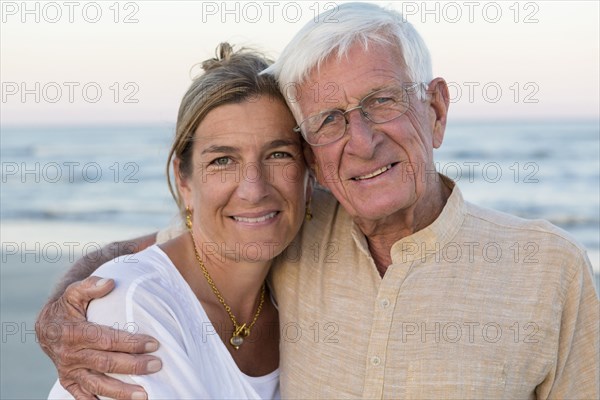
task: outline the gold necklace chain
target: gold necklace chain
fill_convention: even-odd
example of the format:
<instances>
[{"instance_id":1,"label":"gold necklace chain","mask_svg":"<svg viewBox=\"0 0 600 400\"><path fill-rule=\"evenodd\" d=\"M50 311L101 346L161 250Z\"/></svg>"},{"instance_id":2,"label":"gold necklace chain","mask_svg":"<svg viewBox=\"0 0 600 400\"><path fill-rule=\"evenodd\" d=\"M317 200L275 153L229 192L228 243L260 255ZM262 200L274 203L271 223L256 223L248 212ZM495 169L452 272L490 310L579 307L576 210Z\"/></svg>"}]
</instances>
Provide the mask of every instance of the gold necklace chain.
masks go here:
<instances>
[{"instance_id":1,"label":"gold necklace chain","mask_svg":"<svg viewBox=\"0 0 600 400\"><path fill-rule=\"evenodd\" d=\"M237 350L243 343L245 338L250 335L250 331L255 324L261 312L264 301L265 291L265 284L263 283L261 290L259 304L252 321L247 327L246 323L239 325L236 318L232 312L230 306L225 301L208 272L196 246L195 240L192 232L190 228L190 233L194 248L196 258L207 281L213 292L228 314L233 324L234 329L231 337L229 341L232 346Z\"/></svg>"}]
</instances>

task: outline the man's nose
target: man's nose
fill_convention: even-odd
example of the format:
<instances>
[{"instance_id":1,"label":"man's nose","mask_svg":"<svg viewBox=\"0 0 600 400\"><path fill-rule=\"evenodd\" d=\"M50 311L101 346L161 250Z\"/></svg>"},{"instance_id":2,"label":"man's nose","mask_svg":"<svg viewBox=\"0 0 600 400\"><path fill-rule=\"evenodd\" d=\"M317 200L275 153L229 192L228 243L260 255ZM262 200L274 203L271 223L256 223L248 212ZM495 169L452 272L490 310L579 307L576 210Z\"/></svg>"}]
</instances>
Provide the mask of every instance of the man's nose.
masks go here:
<instances>
[{"instance_id":1,"label":"man's nose","mask_svg":"<svg viewBox=\"0 0 600 400\"><path fill-rule=\"evenodd\" d=\"M350 109L348 113L345 115L346 123L346 134L348 137L348 141L344 150L348 153L365 159L369 159L373 157L376 143L375 142L376 139L372 128L372 124L363 114L363 110L357 107L354 109Z\"/></svg>"}]
</instances>

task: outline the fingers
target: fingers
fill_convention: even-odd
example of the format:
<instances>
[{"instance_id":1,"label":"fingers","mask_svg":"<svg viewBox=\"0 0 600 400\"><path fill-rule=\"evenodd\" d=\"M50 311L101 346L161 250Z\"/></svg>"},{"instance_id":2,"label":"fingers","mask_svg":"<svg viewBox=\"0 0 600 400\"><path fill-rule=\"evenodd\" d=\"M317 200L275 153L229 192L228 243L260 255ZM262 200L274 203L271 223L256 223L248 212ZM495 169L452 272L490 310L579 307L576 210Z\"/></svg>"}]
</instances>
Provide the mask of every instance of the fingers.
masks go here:
<instances>
[{"instance_id":1,"label":"fingers","mask_svg":"<svg viewBox=\"0 0 600 400\"><path fill-rule=\"evenodd\" d=\"M136 334L123 330L114 329L114 328L89 322L84 322L73 325L68 333L72 336L66 342L78 344L77 349L84 349L102 350L112 352L120 352L138 354L153 352L158 349L159 343L151 336L144 334Z\"/></svg>"},{"instance_id":2,"label":"fingers","mask_svg":"<svg viewBox=\"0 0 600 400\"><path fill-rule=\"evenodd\" d=\"M115 286L113 279L108 279L92 276L80 282L75 282L68 286L63 295L62 298L65 302L76 310L80 314L85 318L85 312L90 301L96 298L102 297L109 293Z\"/></svg>"},{"instance_id":3,"label":"fingers","mask_svg":"<svg viewBox=\"0 0 600 400\"><path fill-rule=\"evenodd\" d=\"M147 395L145 391L141 386L128 384L111 377L91 371L81 370L79 378L81 389L90 393L94 393L100 396L103 396L115 399L124 399L143 400L147 399Z\"/></svg>"},{"instance_id":4,"label":"fingers","mask_svg":"<svg viewBox=\"0 0 600 400\"><path fill-rule=\"evenodd\" d=\"M82 389L78 384L74 383L68 384L61 382L61 384L75 399L80 400L97 400L97 397L90 393Z\"/></svg>"},{"instance_id":5,"label":"fingers","mask_svg":"<svg viewBox=\"0 0 600 400\"><path fill-rule=\"evenodd\" d=\"M57 323L57 333L48 328L44 334L38 335L42 348L52 359L57 367L61 377L70 377L71 371L76 369L83 368L106 372L130 374L145 374L157 372L162 366L159 358L149 355L140 355L143 353L156 351L158 347L158 342L148 335L135 334L88 322Z\"/></svg>"},{"instance_id":6,"label":"fingers","mask_svg":"<svg viewBox=\"0 0 600 400\"><path fill-rule=\"evenodd\" d=\"M147 395L140 386L123 383L102 373L145 374L156 372L163 367L159 358L141 353L157 351L159 343L150 336L118 330L86 321L86 310L90 301L108 294L115 286L114 281L91 276L83 281L74 283L67 288L62 297L44 307L38 319L36 330L41 347L50 356L57 368L61 384L77 399L92 400L97 395L120 398L146 399Z\"/></svg>"},{"instance_id":7,"label":"fingers","mask_svg":"<svg viewBox=\"0 0 600 400\"><path fill-rule=\"evenodd\" d=\"M95 399L95 395L105 396L117 399L146 399L147 395L141 386L128 384L103 374L102 372L128 374L144 374L156 372L163 366L159 358L147 355L132 355L86 350L82 350L76 358L86 360L86 367L73 367L78 361L69 360L71 365L67 368L58 367L60 383L77 399Z\"/></svg>"},{"instance_id":8,"label":"fingers","mask_svg":"<svg viewBox=\"0 0 600 400\"><path fill-rule=\"evenodd\" d=\"M54 348L55 352L59 354L63 347L75 351L85 348L115 352L122 352L139 354L156 351L159 345L157 341L149 335L137 334L115 329L105 326L87 322L85 312L88 302L96 296L104 295L114 288L114 280L103 280L97 277L91 277L83 281L72 284L68 287L63 296L53 303L45 306L36 325L36 330L41 345L44 350ZM53 356L48 354L56 361Z\"/></svg>"},{"instance_id":9,"label":"fingers","mask_svg":"<svg viewBox=\"0 0 600 400\"><path fill-rule=\"evenodd\" d=\"M162 364L159 358L149 355L133 355L122 353L104 352L87 349L78 352L78 359L75 363L80 360L85 360L86 368L103 373L115 373L137 375L143 375L157 372L162 368Z\"/></svg>"}]
</instances>

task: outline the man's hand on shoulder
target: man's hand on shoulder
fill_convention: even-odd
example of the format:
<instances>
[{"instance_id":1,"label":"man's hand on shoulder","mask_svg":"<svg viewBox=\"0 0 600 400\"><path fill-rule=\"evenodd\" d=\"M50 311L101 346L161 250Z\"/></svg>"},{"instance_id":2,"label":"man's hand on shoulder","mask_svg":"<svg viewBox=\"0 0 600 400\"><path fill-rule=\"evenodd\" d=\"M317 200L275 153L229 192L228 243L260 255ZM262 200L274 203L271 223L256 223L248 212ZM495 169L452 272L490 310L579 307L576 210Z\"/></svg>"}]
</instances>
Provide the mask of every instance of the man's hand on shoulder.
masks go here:
<instances>
[{"instance_id":1,"label":"man's hand on shoulder","mask_svg":"<svg viewBox=\"0 0 600 400\"><path fill-rule=\"evenodd\" d=\"M108 294L114 287L114 281L95 277L90 277L82 281L71 284L60 298L45 305L40 314L36 323L36 331L41 347L57 366L60 384L77 399L95 399L94 394L114 398L146 399L147 395L142 387L126 384L116 379L106 376L105 373L133 374L137 375L157 372L162 366L158 358L143 353L154 352L158 347L158 342L148 335L133 334L106 326L94 325L94 335L85 334L91 323L86 320L86 310L90 301Z\"/></svg>"}]
</instances>

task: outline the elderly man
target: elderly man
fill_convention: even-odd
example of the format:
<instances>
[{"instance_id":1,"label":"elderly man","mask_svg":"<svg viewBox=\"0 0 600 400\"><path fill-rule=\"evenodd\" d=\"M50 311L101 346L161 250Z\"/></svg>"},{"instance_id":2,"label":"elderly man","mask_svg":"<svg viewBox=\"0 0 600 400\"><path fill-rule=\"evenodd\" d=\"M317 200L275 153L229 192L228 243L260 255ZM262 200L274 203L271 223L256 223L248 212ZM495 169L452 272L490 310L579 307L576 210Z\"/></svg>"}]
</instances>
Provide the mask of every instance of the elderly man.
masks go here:
<instances>
[{"instance_id":1,"label":"elderly man","mask_svg":"<svg viewBox=\"0 0 600 400\"><path fill-rule=\"evenodd\" d=\"M434 170L433 149L442 145L449 104L448 89L443 78L432 79L430 56L420 36L398 13L367 4L341 4L333 24L317 18L301 29L269 72L276 75L298 123L297 129L310 145L306 157L320 184L332 192L317 190L313 198L313 216L286 255L277 260L271 279L279 305L281 329L281 390L284 398L599 398L598 302L586 253L568 234L544 221L529 221L466 203L454 183ZM144 335L132 343L104 329L106 341L86 344L82 336L83 323L70 326L72 334L56 344L42 337L42 345L53 358L71 393L84 398L90 393L130 396L138 389L84 368L105 372L134 373L154 372L161 365L149 355L103 354L96 349L141 353L153 350L157 344ZM111 290L112 283L96 286L93 278L69 288L64 296L46 306L40 318L39 332L51 321L83 321L86 302ZM90 359L86 362L76 356L78 349ZM145 246L153 239L144 238L136 243ZM77 275L89 273L79 265Z\"/></svg>"}]
</instances>

